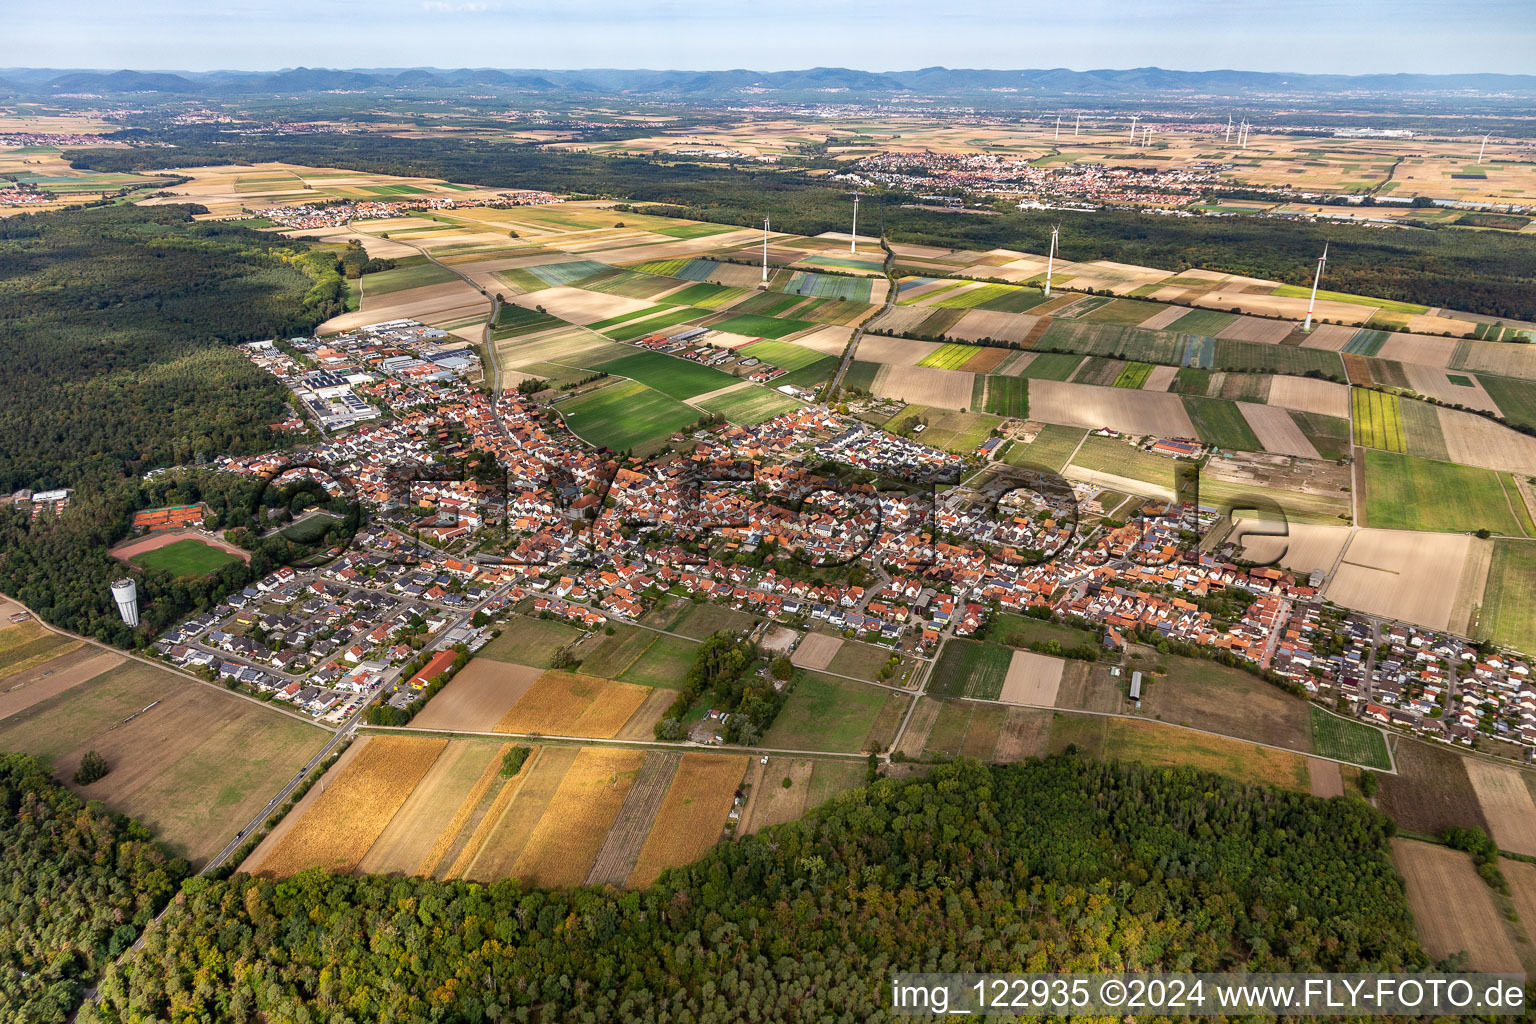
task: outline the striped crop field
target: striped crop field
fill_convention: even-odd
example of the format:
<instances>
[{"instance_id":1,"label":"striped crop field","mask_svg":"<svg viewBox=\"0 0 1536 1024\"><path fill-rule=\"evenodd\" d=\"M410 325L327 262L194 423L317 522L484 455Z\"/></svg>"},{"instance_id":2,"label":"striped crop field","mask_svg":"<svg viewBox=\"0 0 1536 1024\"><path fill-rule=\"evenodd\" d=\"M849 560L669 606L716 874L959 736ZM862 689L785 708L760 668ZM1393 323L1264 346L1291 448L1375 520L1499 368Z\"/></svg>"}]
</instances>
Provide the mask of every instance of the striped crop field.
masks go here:
<instances>
[{"instance_id":1,"label":"striped crop field","mask_svg":"<svg viewBox=\"0 0 1536 1024\"><path fill-rule=\"evenodd\" d=\"M973 346L949 343L943 345L923 358L917 365L945 369L959 369L976 354L977 348Z\"/></svg>"},{"instance_id":2,"label":"striped crop field","mask_svg":"<svg viewBox=\"0 0 1536 1024\"><path fill-rule=\"evenodd\" d=\"M1396 396L1358 388L1351 390L1355 438L1357 444L1367 447L1402 454L1407 450L1399 400Z\"/></svg>"}]
</instances>

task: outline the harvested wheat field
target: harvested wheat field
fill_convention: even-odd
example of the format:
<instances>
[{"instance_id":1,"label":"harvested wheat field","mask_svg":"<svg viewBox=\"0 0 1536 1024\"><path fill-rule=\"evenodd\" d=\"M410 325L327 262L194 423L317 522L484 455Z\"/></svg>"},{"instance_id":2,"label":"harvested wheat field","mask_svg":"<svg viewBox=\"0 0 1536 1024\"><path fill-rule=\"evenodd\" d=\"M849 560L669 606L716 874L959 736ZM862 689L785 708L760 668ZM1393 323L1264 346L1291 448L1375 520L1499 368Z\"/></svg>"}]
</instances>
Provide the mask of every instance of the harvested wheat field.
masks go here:
<instances>
[{"instance_id":1,"label":"harvested wheat field","mask_svg":"<svg viewBox=\"0 0 1536 1024\"><path fill-rule=\"evenodd\" d=\"M1476 872L1469 855L1451 849L1400 838L1392 839L1393 858L1406 884L1406 892L1423 946L1433 959L1442 959L1458 952L1466 952L1473 971L1520 973L1522 966L1488 888Z\"/></svg>"},{"instance_id":2,"label":"harvested wheat field","mask_svg":"<svg viewBox=\"0 0 1536 1024\"><path fill-rule=\"evenodd\" d=\"M1516 912L1528 935L1536 928L1536 864L1521 861L1505 860L1499 865L1510 886L1510 893Z\"/></svg>"},{"instance_id":3,"label":"harvested wheat field","mask_svg":"<svg viewBox=\"0 0 1536 1024\"><path fill-rule=\"evenodd\" d=\"M1331 324L1317 324L1302 342L1301 347L1339 352L1350 342L1358 331L1357 327Z\"/></svg>"},{"instance_id":4,"label":"harvested wheat field","mask_svg":"<svg viewBox=\"0 0 1536 1024\"><path fill-rule=\"evenodd\" d=\"M885 366L877 372L871 390L876 395L897 399L905 403L958 410L967 409L972 405L974 375L966 372L916 366Z\"/></svg>"},{"instance_id":5,"label":"harvested wheat field","mask_svg":"<svg viewBox=\"0 0 1536 1024\"><path fill-rule=\"evenodd\" d=\"M841 356L846 348L852 333L852 328L841 326L828 326L794 339L794 344L828 355ZM868 339L861 343L861 348L867 343ZM709 341L713 344L713 337Z\"/></svg>"},{"instance_id":6,"label":"harvested wheat field","mask_svg":"<svg viewBox=\"0 0 1536 1024\"><path fill-rule=\"evenodd\" d=\"M900 335L916 327L933 314L933 310L926 307L904 306L896 306L871 320L868 325L874 329Z\"/></svg>"},{"instance_id":7,"label":"harvested wheat field","mask_svg":"<svg viewBox=\"0 0 1536 1024\"><path fill-rule=\"evenodd\" d=\"M1055 704L1065 665L1063 659L1023 650L1014 650L999 698L1002 703L1051 707Z\"/></svg>"},{"instance_id":8,"label":"harvested wheat field","mask_svg":"<svg viewBox=\"0 0 1536 1024\"><path fill-rule=\"evenodd\" d=\"M1401 619L1437 630L1446 629L1452 615L1459 582L1473 539L1467 535L1366 529L1360 529L1348 545L1337 572L1324 590L1324 597L1347 607L1389 618Z\"/></svg>"},{"instance_id":9,"label":"harvested wheat field","mask_svg":"<svg viewBox=\"0 0 1536 1024\"><path fill-rule=\"evenodd\" d=\"M1319 453L1302 432L1288 411L1280 407L1243 402L1234 403L1265 451L1314 459L1320 458Z\"/></svg>"},{"instance_id":10,"label":"harvested wheat field","mask_svg":"<svg viewBox=\"0 0 1536 1024\"><path fill-rule=\"evenodd\" d=\"M1456 369L1493 373L1530 380L1536 378L1536 346L1524 344L1483 342L1465 342L1466 350L1458 353L1449 364Z\"/></svg>"},{"instance_id":11,"label":"harvested wheat field","mask_svg":"<svg viewBox=\"0 0 1536 1024\"><path fill-rule=\"evenodd\" d=\"M472 660L439 692L411 722L413 728L461 731L491 731L542 675L544 670L483 658Z\"/></svg>"},{"instance_id":12,"label":"harvested wheat field","mask_svg":"<svg viewBox=\"0 0 1536 1024\"><path fill-rule=\"evenodd\" d=\"M362 310L337 316L318 326L317 334L329 334L396 319L412 318L427 322L444 322L488 315L491 302L466 282L456 279L449 282L387 293L372 301L365 296Z\"/></svg>"},{"instance_id":13,"label":"harvested wheat field","mask_svg":"<svg viewBox=\"0 0 1536 1024\"><path fill-rule=\"evenodd\" d=\"M547 886L580 885L586 878L646 756L645 751L583 747L553 794L549 807L536 823L512 870L512 876L528 884Z\"/></svg>"},{"instance_id":14,"label":"harvested wheat field","mask_svg":"<svg viewBox=\"0 0 1536 1024\"><path fill-rule=\"evenodd\" d=\"M792 655L791 661L797 667L815 670L823 670L827 667L843 645L843 639L821 633L811 632L806 635Z\"/></svg>"},{"instance_id":15,"label":"harvested wheat field","mask_svg":"<svg viewBox=\"0 0 1536 1024\"><path fill-rule=\"evenodd\" d=\"M657 813L655 821L626 884L631 888L642 888L651 884L667 868L692 862L712 848L720 837L749 760L746 756L689 753L684 755Z\"/></svg>"},{"instance_id":16,"label":"harvested wheat field","mask_svg":"<svg viewBox=\"0 0 1536 1024\"><path fill-rule=\"evenodd\" d=\"M1350 413L1350 401L1349 388L1345 385L1328 381L1285 375L1275 375L1271 380L1267 404L1288 409L1348 419Z\"/></svg>"},{"instance_id":17,"label":"harvested wheat field","mask_svg":"<svg viewBox=\"0 0 1536 1024\"><path fill-rule=\"evenodd\" d=\"M1466 760L1466 769L1493 838L1501 848L1513 853L1536 856L1536 805L1533 801L1523 773L1514 768L1495 764L1469 756Z\"/></svg>"},{"instance_id":18,"label":"harvested wheat field","mask_svg":"<svg viewBox=\"0 0 1536 1024\"><path fill-rule=\"evenodd\" d=\"M1376 354L1379 359L1419 364L1431 368L1447 367L1459 344L1452 339L1393 333L1388 336ZM1468 323L1469 328L1476 326Z\"/></svg>"},{"instance_id":19,"label":"harvested wheat field","mask_svg":"<svg viewBox=\"0 0 1536 1024\"><path fill-rule=\"evenodd\" d=\"M286 877L311 866L346 874L356 869L362 859L446 747L448 741L442 738L387 735L370 737L364 749L328 783L316 801L267 856L256 865L256 874L272 877Z\"/></svg>"},{"instance_id":20,"label":"harvested wheat field","mask_svg":"<svg viewBox=\"0 0 1536 1024\"><path fill-rule=\"evenodd\" d=\"M446 847L456 837L469 813L498 778L502 753L512 745L483 741L452 740L361 860L357 869L364 873L419 874L429 878L441 858L438 848Z\"/></svg>"},{"instance_id":21,"label":"harvested wheat field","mask_svg":"<svg viewBox=\"0 0 1536 1024\"><path fill-rule=\"evenodd\" d=\"M1536 438L1520 433L1476 414L1445 408L1436 408L1450 461L1465 465L1536 476Z\"/></svg>"},{"instance_id":22,"label":"harvested wheat field","mask_svg":"<svg viewBox=\"0 0 1536 1024\"><path fill-rule=\"evenodd\" d=\"M1344 786L1340 765L1336 762L1308 756L1307 763L1311 795L1320 798L1329 798L1344 796Z\"/></svg>"},{"instance_id":23,"label":"harvested wheat field","mask_svg":"<svg viewBox=\"0 0 1536 1024\"><path fill-rule=\"evenodd\" d=\"M1138 325L1145 329L1165 329L1189 312L1188 308L1180 306L1168 306L1158 310Z\"/></svg>"},{"instance_id":24,"label":"harvested wheat field","mask_svg":"<svg viewBox=\"0 0 1536 1024\"><path fill-rule=\"evenodd\" d=\"M1041 422L1094 429L1106 427L1128 434L1151 434L1163 437L1195 437L1195 430L1180 396L1173 394L1036 379L1030 382L1030 418Z\"/></svg>"},{"instance_id":25,"label":"harvested wheat field","mask_svg":"<svg viewBox=\"0 0 1536 1024\"><path fill-rule=\"evenodd\" d=\"M439 878L466 878L487 882L511 876L512 867L520 856L534 827L548 808L555 792L582 748L571 746L544 746L535 748L515 777L501 780L493 799L467 839L463 837L443 860L438 872Z\"/></svg>"},{"instance_id":26,"label":"harvested wheat field","mask_svg":"<svg viewBox=\"0 0 1536 1024\"><path fill-rule=\"evenodd\" d=\"M496 732L527 734L562 735L597 738L610 738L617 734L645 701L650 692L649 687L560 671L550 671L543 674L493 727Z\"/></svg>"},{"instance_id":27,"label":"harvested wheat field","mask_svg":"<svg viewBox=\"0 0 1536 1024\"><path fill-rule=\"evenodd\" d=\"M1317 569L1331 571L1350 534L1350 527L1295 523L1280 523L1239 520L1237 526L1241 532L1241 544L1245 559L1262 564L1278 561L1282 567L1305 574ZM1269 533L1278 527L1284 528L1284 535L1277 536Z\"/></svg>"},{"instance_id":28,"label":"harvested wheat field","mask_svg":"<svg viewBox=\"0 0 1536 1024\"><path fill-rule=\"evenodd\" d=\"M16 672L6 674L0 684L0 721L121 665L128 659L96 647L76 644L72 647L55 647L47 652L51 657Z\"/></svg>"},{"instance_id":29,"label":"harvested wheat field","mask_svg":"<svg viewBox=\"0 0 1536 1024\"><path fill-rule=\"evenodd\" d=\"M913 366L942 346L936 343L866 335L862 338L856 351L856 357L862 361L882 363L894 366ZM841 355L841 350L828 354Z\"/></svg>"},{"instance_id":30,"label":"harvested wheat field","mask_svg":"<svg viewBox=\"0 0 1536 1024\"><path fill-rule=\"evenodd\" d=\"M1458 374L1457 378L1468 383L1462 384L1454 382L1444 369L1407 362L1403 365L1410 387L1419 394L1428 396L1446 404L1459 405L1503 415L1501 410L1484 389L1480 380L1473 375Z\"/></svg>"}]
</instances>

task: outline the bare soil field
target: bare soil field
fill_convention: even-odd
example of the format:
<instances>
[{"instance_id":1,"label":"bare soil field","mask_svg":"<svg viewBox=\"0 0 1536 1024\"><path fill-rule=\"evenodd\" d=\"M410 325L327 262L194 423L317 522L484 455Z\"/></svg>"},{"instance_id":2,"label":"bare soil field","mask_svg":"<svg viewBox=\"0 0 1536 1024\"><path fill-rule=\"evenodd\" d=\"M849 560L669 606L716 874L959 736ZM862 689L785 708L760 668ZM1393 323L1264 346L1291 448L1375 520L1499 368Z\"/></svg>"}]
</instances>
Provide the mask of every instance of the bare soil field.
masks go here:
<instances>
[{"instance_id":1,"label":"bare soil field","mask_svg":"<svg viewBox=\"0 0 1536 1024\"><path fill-rule=\"evenodd\" d=\"M559 784L547 809L533 829L512 871L512 876L528 883L545 886L580 885L586 878L646 756L644 751L583 747Z\"/></svg>"},{"instance_id":2,"label":"bare soil field","mask_svg":"<svg viewBox=\"0 0 1536 1024\"><path fill-rule=\"evenodd\" d=\"M1164 329L1189 312L1187 308L1179 306L1170 306L1159 310L1141 322L1139 326L1148 329Z\"/></svg>"},{"instance_id":3,"label":"bare soil field","mask_svg":"<svg viewBox=\"0 0 1536 1024\"><path fill-rule=\"evenodd\" d=\"M1510 886L1512 900L1517 914L1528 936L1536 927L1536 864L1521 861L1505 860L1499 865Z\"/></svg>"},{"instance_id":4,"label":"bare soil field","mask_svg":"<svg viewBox=\"0 0 1536 1024\"><path fill-rule=\"evenodd\" d=\"M791 660L795 666L819 671L826 669L843 645L843 639L816 632L811 632L806 635L792 655Z\"/></svg>"},{"instance_id":5,"label":"bare soil field","mask_svg":"<svg viewBox=\"0 0 1536 1024\"><path fill-rule=\"evenodd\" d=\"M458 281L389 293L380 297L376 305L364 298L364 309L332 318L319 326L315 332L320 335L336 333L376 323L403 318L413 318L428 323L452 322L490 314L490 302L466 282Z\"/></svg>"},{"instance_id":6,"label":"bare soil field","mask_svg":"<svg viewBox=\"0 0 1536 1024\"><path fill-rule=\"evenodd\" d=\"M1506 343L1480 342L1467 342L1464 353L1458 345L1457 354L1448 365L1456 369L1479 371L1527 379L1536 379L1536 346Z\"/></svg>"},{"instance_id":7,"label":"bare soil field","mask_svg":"<svg viewBox=\"0 0 1536 1024\"><path fill-rule=\"evenodd\" d=\"M1316 324L1309 335L1302 342L1301 347L1333 351L1340 351L1352 340L1357 331L1356 327L1332 324Z\"/></svg>"},{"instance_id":8,"label":"bare soil field","mask_svg":"<svg viewBox=\"0 0 1536 1024\"><path fill-rule=\"evenodd\" d=\"M1344 785L1339 763L1331 761L1310 757L1306 759L1312 796L1322 798L1340 797L1344 795Z\"/></svg>"},{"instance_id":9,"label":"bare soil field","mask_svg":"<svg viewBox=\"0 0 1536 1024\"><path fill-rule=\"evenodd\" d=\"M941 347L938 343L924 342L898 338L889 338L867 335L861 339L855 354L859 360L882 363L894 366L913 366ZM841 349L827 354L841 355Z\"/></svg>"},{"instance_id":10,"label":"bare soil field","mask_svg":"<svg viewBox=\"0 0 1536 1024\"><path fill-rule=\"evenodd\" d=\"M1276 375L1271 378L1270 388L1267 405L1347 419L1350 414L1350 401L1349 388L1345 385L1328 381L1285 375Z\"/></svg>"},{"instance_id":11,"label":"bare soil field","mask_svg":"<svg viewBox=\"0 0 1536 1024\"><path fill-rule=\"evenodd\" d=\"M1515 853L1536 856L1536 808L1521 772L1513 768L1491 763L1478 758L1466 758L1467 773L1489 826L1490 833L1501 849Z\"/></svg>"},{"instance_id":12,"label":"bare soil field","mask_svg":"<svg viewBox=\"0 0 1536 1024\"><path fill-rule=\"evenodd\" d=\"M583 325L626 314L635 313L651 308L653 304L649 301L566 286L556 286L531 293L509 297L508 302L530 309L541 306L552 315L572 323Z\"/></svg>"},{"instance_id":13,"label":"bare soil field","mask_svg":"<svg viewBox=\"0 0 1536 1024\"><path fill-rule=\"evenodd\" d=\"M722 284L735 287L755 287L760 281L760 269L741 265L722 263L707 276L706 280L712 283Z\"/></svg>"},{"instance_id":14,"label":"bare soil field","mask_svg":"<svg viewBox=\"0 0 1536 1024\"><path fill-rule=\"evenodd\" d=\"M852 328L841 326L828 326L799 337L793 343L827 355L841 356L846 348L852 333ZM875 339L865 339L861 340L861 351L868 342Z\"/></svg>"},{"instance_id":15,"label":"bare soil field","mask_svg":"<svg viewBox=\"0 0 1536 1024\"><path fill-rule=\"evenodd\" d=\"M491 731L543 674L543 670L484 658L472 659L412 720L411 725L415 728L466 731Z\"/></svg>"},{"instance_id":16,"label":"bare soil field","mask_svg":"<svg viewBox=\"0 0 1536 1024\"><path fill-rule=\"evenodd\" d=\"M1239 401L1236 406L1266 451L1314 459L1320 458L1319 453L1302 432L1286 408Z\"/></svg>"},{"instance_id":17,"label":"bare soil field","mask_svg":"<svg viewBox=\"0 0 1536 1024\"><path fill-rule=\"evenodd\" d=\"M1024 650L1014 650L999 698L1002 703L1050 707L1055 705L1066 663L1062 659Z\"/></svg>"},{"instance_id":18,"label":"bare soil field","mask_svg":"<svg viewBox=\"0 0 1536 1024\"><path fill-rule=\"evenodd\" d=\"M318 866L333 872L348 873L356 869L361 860L448 744L440 737L372 736L367 746L329 784L301 820L291 828L274 850L257 865L256 873L270 877L286 877L308 867Z\"/></svg>"},{"instance_id":19,"label":"bare soil field","mask_svg":"<svg viewBox=\"0 0 1536 1024\"><path fill-rule=\"evenodd\" d=\"M1426 741L1403 739L1394 746L1393 755L1398 774L1382 774L1376 804L1404 829L1425 834L1437 834L1450 826L1489 829L1467 771L1468 759L1441 744Z\"/></svg>"},{"instance_id":20,"label":"bare soil field","mask_svg":"<svg viewBox=\"0 0 1536 1024\"><path fill-rule=\"evenodd\" d=\"M1021 760L1033 756L1045 756L1048 752L1048 743L1052 717L1052 712L1030 708L1010 707L1004 717L992 757L996 762L1008 762Z\"/></svg>"},{"instance_id":21,"label":"bare soil field","mask_svg":"<svg viewBox=\"0 0 1536 1024\"><path fill-rule=\"evenodd\" d=\"M1483 602L1496 545L1490 541L1476 541L1471 546L1457 587L1448 629L1460 636L1471 636L1476 617Z\"/></svg>"},{"instance_id":22,"label":"bare soil field","mask_svg":"<svg viewBox=\"0 0 1536 1024\"><path fill-rule=\"evenodd\" d=\"M907 724L907 728L902 734L896 749L909 758L918 758L926 745L928 737L941 708L940 702L926 698L919 698L917 706Z\"/></svg>"},{"instance_id":23,"label":"bare soil field","mask_svg":"<svg viewBox=\"0 0 1536 1024\"><path fill-rule=\"evenodd\" d=\"M1227 311L1235 308L1261 316L1276 316L1300 323L1305 318L1308 301L1306 297L1295 298L1241 291L1227 284L1191 298L1197 305ZM1375 312L1377 307L1338 301L1320 299L1316 305L1315 319L1358 325L1365 323ZM1241 340L1267 340L1261 337L1242 337Z\"/></svg>"},{"instance_id":24,"label":"bare soil field","mask_svg":"<svg viewBox=\"0 0 1536 1024\"><path fill-rule=\"evenodd\" d=\"M649 687L558 671L548 671L541 676L494 726L494 731L510 733L580 736L611 739L620 730L645 701L650 692Z\"/></svg>"},{"instance_id":25,"label":"bare soil field","mask_svg":"<svg viewBox=\"0 0 1536 1024\"><path fill-rule=\"evenodd\" d=\"M585 879L585 884L620 887L630 875L653 825L656 816L682 757L680 753L653 751L648 751Z\"/></svg>"},{"instance_id":26,"label":"bare soil field","mask_svg":"<svg viewBox=\"0 0 1536 1024\"><path fill-rule=\"evenodd\" d=\"M0 683L0 721L10 717L124 663L128 659L94 646L81 645L24 670L7 676Z\"/></svg>"},{"instance_id":27,"label":"bare soil field","mask_svg":"<svg viewBox=\"0 0 1536 1024\"><path fill-rule=\"evenodd\" d=\"M904 306L894 306L888 311L870 321L870 327L896 334L902 334L914 328L934 312L926 307Z\"/></svg>"},{"instance_id":28,"label":"bare soil field","mask_svg":"<svg viewBox=\"0 0 1536 1024\"><path fill-rule=\"evenodd\" d=\"M1536 476L1536 439L1475 414L1441 407L1436 409L1450 461L1465 465Z\"/></svg>"},{"instance_id":29,"label":"bare soil field","mask_svg":"<svg viewBox=\"0 0 1536 1024\"><path fill-rule=\"evenodd\" d=\"M124 542L113 547L108 553L114 557L125 561L135 556L170 545L184 539L195 539L207 545L235 556L246 562L250 560L250 553L231 544L216 535L197 528L188 528L158 532Z\"/></svg>"},{"instance_id":30,"label":"bare soil field","mask_svg":"<svg viewBox=\"0 0 1536 1024\"><path fill-rule=\"evenodd\" d=\"M1177 376L1178 368L1164 365L1155 365L1142 386L1142 390L1156 392L1167 392Z\"/></svg>"},{"instance_id":31,"label":"bare soil field","mask_svg":"<svg viewBox=\"0 0 1536 1024\"><path fill-rule=\"evenodd\" d=\"M1288 337L1295 326L1289 322L1246 317L1242 317L1221 330L1216 336L1220 338L1235 340L1265 343L1277 343Z\"/></svg>"},{"instance_id":32,"label":"bare soil field","mask_svg":"<svg viewBox=\"0 0 1536 1024\"><path fill-rule=\"evenodd\" d=\"M1030 314L1018 314L1001 311L970 309L947 333L950 337L965 340L978 340L984 338L1010 342L1022 342L1039 320L1038 316Z\"/></svg>"},{"instance_id":33,"label":"bare soil field","mask_svg":"<svg viewBox=\"0 0 1536 1024\"><path fill-rule=\"evenodd\" d=\"M655 821L626 884L631 888L642 888L651 884L667 868L691 862L709 850L719 840L737 789L745 774L749 758L735 755L689 753L684 755L657 813Z\"/></svg>"},{"instance_id":34,"label":"bare soil field","mask_svg":"<svg viewBox=\"0 0 1536 1024\"><path fill-rule=\"evenodd\" d=\"M1477 377L1469 375L1457 375L1463 380L1470 381L1470 386L1453 383L1444 370L1414 363L1404 363L1403 367L1410 385L1414 391L1448 404L1458 404L1502 415L1502 411L1484 389Z\"/></svg>"},{"instance_id":35,"label":"bare soil field","mask_svg":"<svg viewBox=\"0 0 1536 1024\"><path fill-rule=\"evenodd\" d=\"M765 828L795 820L806 810L810 791L810 782L815 762L811 760L771 757L767 766L753 766L759 770L759 780L753 787L748 807L739 830L743 834L750 834ZM786 778L791 782L787 788L782 784Z\"/></svg>"},{"instance_id":36,"label":"bare soil field","mask_svg":"<svg viewBox=\"0 0 1536 1024\"><path fill-rule=\"evenodd\" d=\"M1032 380L1030 388L1030 418L1043 422L1094 429L1104 427L1131 434L1152 434L1164 437L1195 437L1195 430L1183 403L1178 395L1121 388L1080 385L1048 380Z\"/></svg>"},{"instance_id":37,"label":"bare soil field","mask_svg":"<svg viewBox=\"0 0 1536 1024\"><path fill-rule=\"evenodd\" d=\"M1349 527L1294 523L1285 524L1285 536L1266 536L1245 528L1242 537L1243 557L1264 564L1277 560L1285 568L1300 572L1309 572L1316 569L1331 570L1349 536ZM1249 523L1239 520L1240 527L1251 527L1253 531L1264 531L1272 529L1276 523Z\"/></svg>"},{"instance_id":38,"label":"bare soil field","mask_svg":"<svg viewBox=\"0 0 1536 1024\"><path fill-rule=\"evenodd\" d=\"M1424 947L1433 959L1441 959L1459 952L1467 952L1472 970L1517 973L1523 968L1486 884L1478 877L1468 854L1404 838L1392 839L1394 861L1405 882L1407 894Z\"/></svg>"},{"instance_id":39,"label":"bare soil field","mask_svg":"<svg viewBox=\"0 0 1536 1024\"><path fill-rule=\"evenodd\" d=\"M1456 340L1434 337L1427 337L1408 334L1393 333L1385 340L1376 356L1381 359L1420 364L1431 368L1442 368L1448 365L1458 346Z\"/></svg>"},{"instance_id":40,"label":"bare soil field","mask_svg":"<svg viewBox=\"0 0 1536 1024\"><path fill-rule=\"evenodd\" d=\"M1439 630L1447 629L1458 588L1451 581L1458 581L1466 563L1471 539L1467 535L1364 529L1358 530L1345 552L1338 571L1323 592L1326 598L1339 604L1384 617L1401 619Z\"/></svg>"},{"instance_id":41,"label":"bare soil field","mask_svg":"<svg viewBox=\"0 0 1536 1024\"><path fill-rule=\"evenodd\" d=\"M500 751L511 747L491 742L458 740L450 742L357 865L359 872L413 874L434 870L437 864L430 854L456 821L466 793L485 793L477 784L482 778L488 785L495 778L500 766Z\"/></svg>"},{"instance_id":42,"label":"bare soil field","mask_svg":"<svg viewBox=\"0 0 1536 1024\"><path fill-rule=\"evenodd\" d=\"M968 409L972 403L974 375L966 372L915 366L884 366L876 375L872 388L874 394L900 400L906 403L952 409Z\"/></svg>"}]
</instances>

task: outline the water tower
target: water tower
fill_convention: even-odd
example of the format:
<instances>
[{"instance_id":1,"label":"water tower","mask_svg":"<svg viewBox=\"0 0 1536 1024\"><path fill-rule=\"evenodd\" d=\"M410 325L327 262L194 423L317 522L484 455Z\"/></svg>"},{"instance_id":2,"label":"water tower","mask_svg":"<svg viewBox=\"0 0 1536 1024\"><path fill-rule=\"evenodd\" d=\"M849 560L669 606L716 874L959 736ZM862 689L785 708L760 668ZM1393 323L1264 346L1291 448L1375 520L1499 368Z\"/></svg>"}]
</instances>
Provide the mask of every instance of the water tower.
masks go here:
<instances>
[{"instance_id":1,"label":"water tower","mask_svg":"<svg viewBox=\"0 0 1536 1024\"><path fill-rule=\"evenodd\" d=\"M135 581L131 578L125 578L112 583L110 588L114 601L121 616L126 624L136 628L139 624L139 611L138 607Z\"/></svg>"}]
</instances>

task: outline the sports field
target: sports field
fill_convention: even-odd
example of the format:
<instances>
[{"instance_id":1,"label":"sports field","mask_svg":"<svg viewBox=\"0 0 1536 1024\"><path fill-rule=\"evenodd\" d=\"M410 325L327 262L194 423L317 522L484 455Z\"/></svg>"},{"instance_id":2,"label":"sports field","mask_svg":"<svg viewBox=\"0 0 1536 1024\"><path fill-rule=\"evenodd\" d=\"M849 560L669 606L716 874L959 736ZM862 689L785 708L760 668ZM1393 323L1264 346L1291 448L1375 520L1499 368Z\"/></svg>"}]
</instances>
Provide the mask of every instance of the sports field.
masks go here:
<instances>
[{"instance_id":1,"label":"sports field","mask_svg":"<svg viewBox=\"0 0 1536 1024\"><path fill-rule=\"evenodd\" d=\"M1497 473L1488 470L1370 449L1365 450L1366 524L1376 528L1460 532L1487 529L1498 535L1524 536L1511 505L1521 498L1507 494Z\"/></svg>"},{"instance_id":2,"label":"sports field","mask_svg":"<svg viewBox=\"0 0 1536 1024\"><path fill-rule=\"evenodd\" d=\"M690 425L700 418L696 410L637 381L629 381L605 387L559 406L569 428L588 443L623 451L665 437Z\"/></svg>"},{"instance_id":3,"label":"sports field","mask_svg":"<svg viewBox=\"0 0 1536 1024\"><path fill-rule=\"evenodd\" d=\"M132 557L131 561L146 568L168 572L174 576L199 576L208 574L225 565L240 561L235 555L211 546L195 538L186 538L173 543Z\"/></svg>"},{"instance_id":4,"label":"sports field","mask_svg":"<svg viewBox=\"0 0 1536 1024\"><path fill-rule=\"evenodd\" d=\"M710 326L715 330L751 337L774 339L818 327L814 322L748 313L735 316Z\"/></svg>"},{"instance_id":5,"label":"sports field","mask_svg":"<svg viewBox=\"0 0 1536 1024\"><path fill-rule=\"evenodd\" d=\"M1398 397L1356 387L1352 391L1352 404L1355 438L1357 444L1367 447L1400 454L1406 452L1406 440Z\"/></svg>"},{"instance_id":6,"label":"sports field","mask_svg":"<svg viewBox=\"0 0 1536 1024\"><path fill-rule=\"evenodd\" d=\"M1529 654L1536 653L1536 542L1500 539L1496 543L1477 621L1478 635L1516 648Z\"/></svg>"},{"instance_id":7,"label":"sports field","mask_svg":"<svg viewBox=\"0 0 1536 1024\"><path fill-rule=\"evenodd\" d=\"M1390 770L1392 766L1383 734L1379 729L1362 722L1332 714L1314 705L1311 709L1311 727L1314 753L1383 771Z\"/></svg>"}]
</instances>

